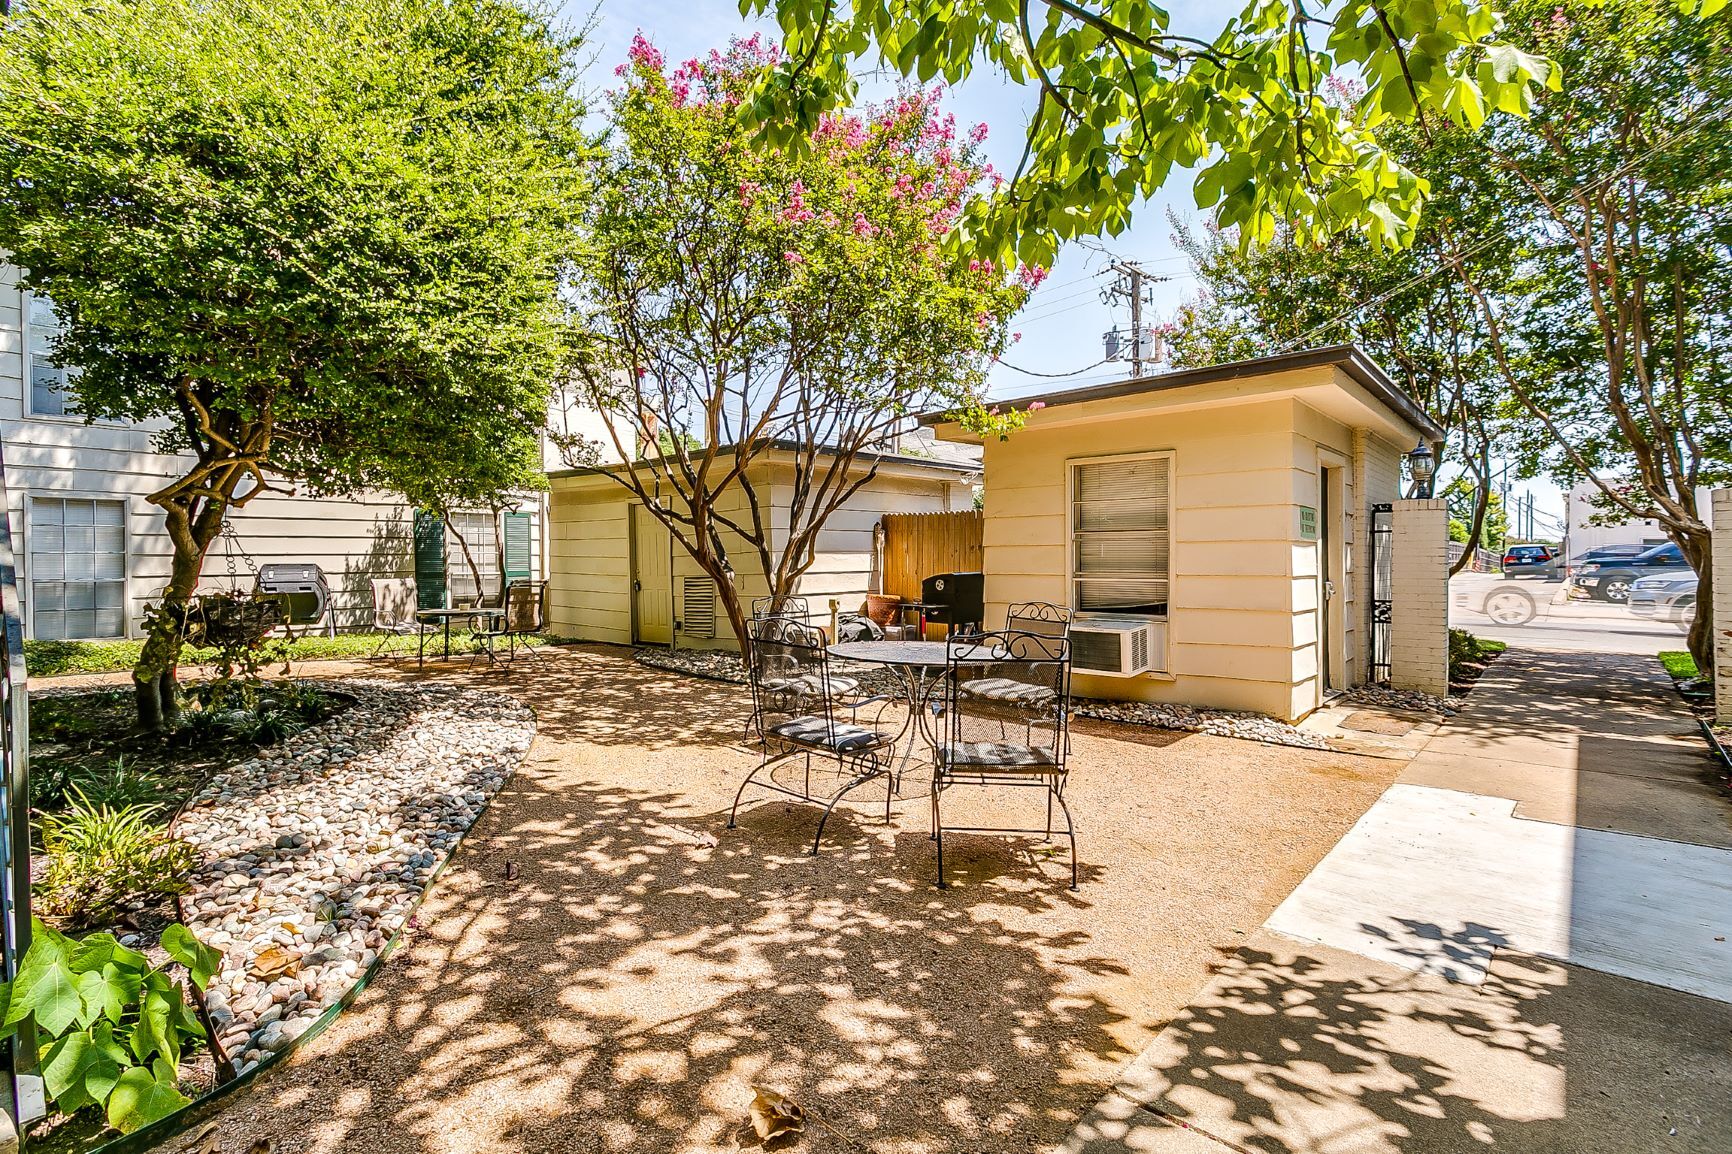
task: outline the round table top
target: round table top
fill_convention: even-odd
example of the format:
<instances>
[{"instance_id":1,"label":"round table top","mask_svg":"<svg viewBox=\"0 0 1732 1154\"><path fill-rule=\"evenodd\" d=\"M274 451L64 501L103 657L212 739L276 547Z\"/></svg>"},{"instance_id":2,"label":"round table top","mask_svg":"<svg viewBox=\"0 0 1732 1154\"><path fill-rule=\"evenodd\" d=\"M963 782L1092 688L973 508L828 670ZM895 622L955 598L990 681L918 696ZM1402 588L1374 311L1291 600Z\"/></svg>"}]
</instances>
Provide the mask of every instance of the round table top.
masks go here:
<instances>
[{"instance_id":1,"label":"round table top","mask_svg":"<svg viewBox=\"0 0 1732 1154\"><path fill-rule=\"evenodd\" d=\"M828 646L828 652L834 657L846 660L893 665L932 667L943 667L948 663L952 646L949 642L939 641L885 641L843 642Z\"/></svg>"}]
</instances>

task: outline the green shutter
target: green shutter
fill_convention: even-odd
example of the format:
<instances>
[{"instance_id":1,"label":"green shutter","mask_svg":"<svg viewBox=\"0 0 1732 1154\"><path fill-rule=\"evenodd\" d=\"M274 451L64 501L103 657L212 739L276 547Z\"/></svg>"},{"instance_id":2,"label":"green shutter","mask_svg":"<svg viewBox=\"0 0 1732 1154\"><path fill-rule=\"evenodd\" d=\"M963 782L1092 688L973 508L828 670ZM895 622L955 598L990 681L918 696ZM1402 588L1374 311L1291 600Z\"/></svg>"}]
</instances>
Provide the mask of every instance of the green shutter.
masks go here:
<instances>
[{"instance_id":1,"label":"green shutter","mask_svg":"<svg viewBox=\"0 0 1732 1154\"><path fill-rule=\"evenodd\" d=\"M445 608L446 598L446 563L445 530L443 520L436 512L417 510L414 516L414 553L418 608Z\"/></svg>"},{"instance_id":2,"label":"green shutter","mask_svg":"<svg viewBox=\"0 0 1732 1154\"><path fill-rule=\"evenodd\" d=\"M509 512L504 515L504 574L506 581L527 580L532 576L531 525L530 513Z\"/></svg>"}]
</instances>

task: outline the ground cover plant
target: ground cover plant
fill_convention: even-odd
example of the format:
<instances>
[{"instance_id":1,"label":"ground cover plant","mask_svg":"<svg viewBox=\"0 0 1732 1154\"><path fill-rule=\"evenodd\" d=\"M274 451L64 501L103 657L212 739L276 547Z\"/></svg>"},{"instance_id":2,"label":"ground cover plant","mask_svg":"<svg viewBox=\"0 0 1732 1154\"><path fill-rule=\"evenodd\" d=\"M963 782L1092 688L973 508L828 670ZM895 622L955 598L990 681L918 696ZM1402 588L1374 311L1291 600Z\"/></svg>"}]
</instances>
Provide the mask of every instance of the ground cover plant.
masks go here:
<instances>
[{"instance_id":1,"label":"ground cover plant","mask_svg":"<svg viewBox=\"0 0 1732 1154\"><path fill-rule=\"evenodd\" d=\"M216 971L221 955L196 941L182 925L170 925L161 937L162 963L125 946L111 933L95 933L81 939L68 938L38 919L33 921L32 941L14 981L0 986L4 1035L23 1029L36 1046L49 1103L65 1117L98 1107L107 1126L126 1134L163 1117L189 1103L180 1086L182 1056L203 1041L204 1029L175 973L181 966L194 984L203 986Z\"/></svg>"},{"instance_id":2,"label":"ground cover plant","mask_svg":"<svg viewBox=\"0 0 1732 1154\"><path fill-rule=\"evenodd\" d=\"M1466 630L1451 628L1448 635L1449 682L1451 695L1456 696L1466 692L1479 678L1490 663L1506 651L1507 643L1478 637Z\"/></svg>"}]
</instances>

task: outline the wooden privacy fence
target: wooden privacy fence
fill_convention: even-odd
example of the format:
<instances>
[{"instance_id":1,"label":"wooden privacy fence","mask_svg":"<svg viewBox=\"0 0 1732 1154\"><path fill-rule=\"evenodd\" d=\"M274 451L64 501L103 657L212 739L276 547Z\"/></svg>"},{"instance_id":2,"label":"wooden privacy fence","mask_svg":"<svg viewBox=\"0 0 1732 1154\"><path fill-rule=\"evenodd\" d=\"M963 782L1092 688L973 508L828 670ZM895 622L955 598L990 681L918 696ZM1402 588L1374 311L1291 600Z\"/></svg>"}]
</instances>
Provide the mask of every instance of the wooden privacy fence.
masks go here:
<instances>
[{"instance_id":1,"label":"wooden privacy fence","mask_svg":"<svg viewBox=\"0 0 1732 1154\"><path fill-rule=\"evenodd\" d=\"M982 567L983 514L975 509L961 511L886 515L881 519L885 530L883 565L883 592L907 600L919 600L923 578L934 574L981 571Z\"/></svg>"}]
</instances>

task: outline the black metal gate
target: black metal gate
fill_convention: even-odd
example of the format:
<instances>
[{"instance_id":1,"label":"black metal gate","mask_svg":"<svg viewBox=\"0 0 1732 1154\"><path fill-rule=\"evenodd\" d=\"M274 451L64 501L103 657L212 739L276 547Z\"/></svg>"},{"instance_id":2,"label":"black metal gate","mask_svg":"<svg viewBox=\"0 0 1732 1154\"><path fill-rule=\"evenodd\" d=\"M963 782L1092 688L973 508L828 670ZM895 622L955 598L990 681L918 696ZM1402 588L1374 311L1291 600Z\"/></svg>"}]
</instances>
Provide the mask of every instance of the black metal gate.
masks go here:
<instances>
[{"instance_id":1,"label":"black metal gate","mask_svg":"<svg viewBox=\"0 0 1732 1154\"><path fill-rule=\"evenodd\" d=\"M1393 614L1392 588L1393 568L1393 512L1391 503L1382 503L1372 506L1371 518L1372 573L1371 578L1370 627L1371 651L1371 681L1381 684L1389 682L1391 672L1390 651Z\"/></svg>"}]
</instances>

